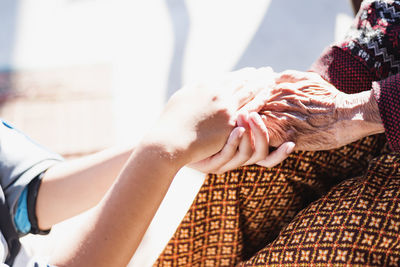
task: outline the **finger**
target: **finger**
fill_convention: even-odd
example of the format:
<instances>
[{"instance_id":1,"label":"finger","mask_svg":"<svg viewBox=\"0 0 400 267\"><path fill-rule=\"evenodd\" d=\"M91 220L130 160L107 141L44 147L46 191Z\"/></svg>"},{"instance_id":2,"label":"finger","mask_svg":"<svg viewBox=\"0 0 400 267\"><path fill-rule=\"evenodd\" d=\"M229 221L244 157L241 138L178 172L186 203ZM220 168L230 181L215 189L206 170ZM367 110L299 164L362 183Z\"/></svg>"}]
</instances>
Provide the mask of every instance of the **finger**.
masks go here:
<instances>
[{"instance_id":1,"label":"finger","mask_svg":"<svg viewBox=\"0 0 400 267\"><path fill-rule=\"evenodd\" d=\"M286 142L281 145L278 149L269 154L267 158L256 163L259 165L269 168L273 167L285 160L293 151L295 146L295 143L291 142Z\"/></svg>"},{"instance_id":2,"label":"finger","mask_svg":"<svg viewBox=\"0 0 400 267\"><path fill-rule=\"evenodd\" d=\"M269 150L269 137L267 128L265 124L259 114L258 114L254 112L250 114L249 119L251 131L253 136L254 144L254 151L252 157L244 164L247 165L253 164L255 163L266 158L268 156Z\"/></svg>"},{"instance_id":3,"label":"finger","mask_svg":"<svg viewBox=\"0 0 400 267\"><path fill-rule=\"evenodd\" d=\"M237 152L233 158L223 166L222 165L221 170L228 171L226 170L231 170L241 166L245 164L251 157L253 155L254 147L252 143L251 133L248 121L247 120L247 116L241 113L238 117L238 126L240 126L246 129L240 141Z\"/></svg>"},{"instance_id":4,"label":"finger","mask_svg":"<svg viewBox=\"0 0 400 267\"><path fill-rule=\"evenodd\" d=\"M242 136L245 131L243 127L235 127L232 131L225 145L222 150L214 155L200 161L189 164L188 166L192 168L200 171L206 173L222 173L221 167L234 156L238 148L239 143Z\"/></svg>"},{"instance_id":5,"label":"finger","mask_svg":"<svg viewBox=\"0 0 400 267\"><path fill-rule=\"evenodd\" d=\"M249 133L248 131L244 133L239 145L239 148L233 158L225 164L219 168L218 173L222 173L231 170L235 169L241 166L245 165L246 161L251 157L253 151L251 146L249 146L249 142L244 141L249 138ZM244 148L245 144L249 149L248 150Z\"/></svg>"},{"instance_id":6,"label":"finger","mask_svg":"<svg viewBox=\"0 0 400 267\"><path fill-rule=\"evenodd\" d=\"M241 151L246 154L252 152L253 148L252 143L252 138L250 129L249 118L247 113L241 113L243 114L239 114L238 118L237 123L239 127L243 127L245 129L245 133L239 145L239 151Z\"/></svg>"},{"instance_id":7,"label":"finger","mask_svg":"<svg viewBox=\"0 0 400 267\"><path fill-rule=\"evenodd\" d=\"M225 145L220 152L219 152L211 157L208 162L210 169L215 169L215 170L219 169L228 162L234 157L238 149L238 147L245 131L245 128L241 127L237 127L232 130L232 131Z\"/></svg>"}]
</instances>

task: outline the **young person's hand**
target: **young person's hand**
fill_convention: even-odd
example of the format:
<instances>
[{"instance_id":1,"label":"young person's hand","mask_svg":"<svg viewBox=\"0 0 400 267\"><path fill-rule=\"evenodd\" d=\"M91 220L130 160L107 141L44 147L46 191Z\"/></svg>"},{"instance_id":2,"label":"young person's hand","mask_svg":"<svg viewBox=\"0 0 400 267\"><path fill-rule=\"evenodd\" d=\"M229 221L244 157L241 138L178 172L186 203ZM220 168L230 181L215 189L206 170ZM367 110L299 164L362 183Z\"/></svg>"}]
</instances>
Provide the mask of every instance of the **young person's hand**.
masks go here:
<instances>
[{"instance_id":1,"label":"young person's hand","mask_svg":"<svg viewBox=\"0 0 400 267\"><path fill-rule=\"evenodd\" d=\"M210 83L190 85L174 94L168 102L164 111L152 131L147 137L150 142L161 143L167 146L167 150L173 150L173 154L182 159L184 164L201 160L214 154L221 150L234 126L236 125L237 111L252 99L259 92L265 90L271 85L272 79L272 69L268 68L255 69L247 68L242 70L229 74L224 78ZM240 135L240 129L234 131L232 138Z\"/></svg>"},{"instance_id":2,"label":"young person's hand","mask_svg":"<svg viewBox=\"0 0 400 267\"><path fill-rule=\"evenodd\" d=\"M188 166L205 173L214 173L219 174L246 165L257 164L266 167L272 167L278 164L288 157L294 147L294 143L290 142L287 142L283 144L276 150L269 154L269 137L267 128L259 114L252 112L248 117L246 113L239 114L237 122L237 127L233 129L225 145L221 151L214 155L198 162L193 163Z\"/></svg>"}]
</instances>

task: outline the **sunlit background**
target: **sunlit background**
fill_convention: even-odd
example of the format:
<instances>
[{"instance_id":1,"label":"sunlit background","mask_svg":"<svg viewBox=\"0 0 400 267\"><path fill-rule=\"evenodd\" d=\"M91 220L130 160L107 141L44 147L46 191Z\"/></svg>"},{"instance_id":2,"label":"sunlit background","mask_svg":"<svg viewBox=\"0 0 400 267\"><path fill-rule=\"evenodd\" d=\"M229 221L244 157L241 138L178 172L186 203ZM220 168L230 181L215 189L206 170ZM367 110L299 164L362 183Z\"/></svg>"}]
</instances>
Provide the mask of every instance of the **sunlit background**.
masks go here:
<instances>
[{"instance_id":1,"label":"sunlit background","mask_svg":"<svg viewBox=\"0 0 400 267\"><path fill-rule=\"evenodd\" d=\"M326 46L342 36L351 21L352 14L349 2L345 0L285 0L145 0L141 1L123 0L1 0L0 8L0 116L7 120L42 144L66 157L74 157L91 153L116 144L132 144L138 141L156 119L168 97L185 83L248 66L258 67L271 66L277 71L288 69L306 70ZM134 258L132 266L150 266L174 231L202 182L198 175L187 170L176 179L166 200ZM64 226L54 232L64 233L68 227Z\"/></svg>"}]
</instances>

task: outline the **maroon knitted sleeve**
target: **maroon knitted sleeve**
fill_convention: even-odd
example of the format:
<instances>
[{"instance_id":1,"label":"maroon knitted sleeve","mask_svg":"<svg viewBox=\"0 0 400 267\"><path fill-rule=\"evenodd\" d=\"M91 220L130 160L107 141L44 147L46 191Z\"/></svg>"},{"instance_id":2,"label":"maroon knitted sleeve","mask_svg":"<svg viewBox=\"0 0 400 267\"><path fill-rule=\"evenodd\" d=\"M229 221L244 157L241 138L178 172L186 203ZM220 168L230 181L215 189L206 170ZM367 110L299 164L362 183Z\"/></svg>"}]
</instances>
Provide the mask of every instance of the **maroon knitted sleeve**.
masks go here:
<instances>
[{"instance_id":1,"label":"maroon knitted sleeve","mask_svg":"<svg viewBox=\"0 0 400 267\"><path fill-rule=\"evenodd\" d=\"M364 0L353 26L345 40L326 49L321 56L312 66L311 70L317 72L324 78L329 81L340 90L347 93L355 93L372 89L377 100L381 117L384 124L386 135L389 143L393 149L400 152L400 119L399 115L400 109L400 15L400 1L394 1L382 0L378 1Z\"/></svg>"},{"instance_id":2,"label":"maroon knitted sleeve","mask_svg":"<svg viewBox=\"0 0 400 267\"><path fill-rule=\"evenodd\" d=\"M377 82L373 82L372 87L373 88L375 97L377 100L382 121L384 125L387 139L392 148L393 149L398 152L400 151L400 95L399 91L400 79L400 73L395 75L391 76L384 80Z\"/></svg>"}]
</instances>

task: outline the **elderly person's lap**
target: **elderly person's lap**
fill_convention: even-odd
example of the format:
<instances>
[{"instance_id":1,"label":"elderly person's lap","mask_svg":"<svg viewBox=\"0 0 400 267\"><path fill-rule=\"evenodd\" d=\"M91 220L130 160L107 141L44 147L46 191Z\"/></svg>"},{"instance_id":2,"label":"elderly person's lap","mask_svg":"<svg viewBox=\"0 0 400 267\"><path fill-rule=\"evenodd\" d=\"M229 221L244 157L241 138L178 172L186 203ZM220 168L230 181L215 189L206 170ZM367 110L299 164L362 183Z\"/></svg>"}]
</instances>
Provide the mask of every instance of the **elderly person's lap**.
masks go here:
<instances>
[{"instance_id":1,"label":"elderly person's lap","mask_svg":"<svg viewBox=\"0 0 400 267\"><path fill-rule=\"evenodd\" d=\"M336 150L312 152L296 152L275 168L268 169L257 166L244 167L221 175L209 175L181 224L157 261L157 266L231 266L237 264L248 265L285 264L296 263L300 264L321 263L388 264L396 259L396 255L400 255L400 245L397 249L398 232L400 225L396 224L400 215L400 202L397 198L400 187L398 162L400 157L386 149L384 135L377 135L365 138Z\"/></svg>"}]
</instances>

